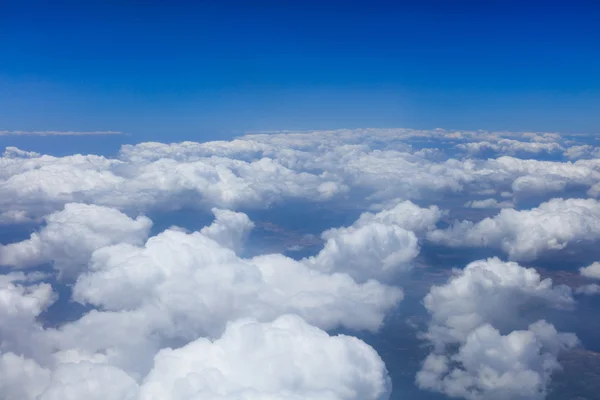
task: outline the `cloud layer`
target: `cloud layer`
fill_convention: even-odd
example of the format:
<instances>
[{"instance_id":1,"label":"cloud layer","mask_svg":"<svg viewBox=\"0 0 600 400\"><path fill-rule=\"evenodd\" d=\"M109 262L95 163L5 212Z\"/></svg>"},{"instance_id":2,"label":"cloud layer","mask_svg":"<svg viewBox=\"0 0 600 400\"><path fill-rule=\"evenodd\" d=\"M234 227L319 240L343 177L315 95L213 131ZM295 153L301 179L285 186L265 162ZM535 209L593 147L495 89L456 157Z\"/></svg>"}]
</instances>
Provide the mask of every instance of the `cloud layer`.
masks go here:
<instances>
[{"instance_id":1,"label":"cloud layer","mask_svg":"<svg viewBox=\"0 0 600 400\"><path fill-rule=\"evenodd\" d=\"M403 304L403 286L410 286L409 296L417 293L429 317L421 337L431 350L418 371L411 371L419 388L465 399L544 399L561 353L579 345L576 335L557 331L550 316L577 307L573 294L597 294L600 271L596 262L580 270L580 281L590 280L575 290L542 277L537 270L495 257L476 261L474 247L519 262L541 262L548 254L567 258L581 247L592 248L600 241L600 151L589 138L545 133L391 129L346 130L252 134L229 141L136 144L123 146L117 155L80 154L58 157L7 146L0 160L0 398L24 400L92 399L137 400L240 399L387 400L392 389L386 366L373 347L353 336L337 335L333 331L377 333ZM307 233L323 243L291 257L277 246L258 246L260 229L278 214L280 229L269 238L275 243ZM470 259L444 283L429 287L456 259ZM4 132L0 135L61 135L116 134L120 132ZM300 216L293 231L285 226L289 206ZM212 211L214 221L199 227L195 218ZM182 211L194 221L178 220L181 226L168 222Z\"/></svg>"}]
</instances>

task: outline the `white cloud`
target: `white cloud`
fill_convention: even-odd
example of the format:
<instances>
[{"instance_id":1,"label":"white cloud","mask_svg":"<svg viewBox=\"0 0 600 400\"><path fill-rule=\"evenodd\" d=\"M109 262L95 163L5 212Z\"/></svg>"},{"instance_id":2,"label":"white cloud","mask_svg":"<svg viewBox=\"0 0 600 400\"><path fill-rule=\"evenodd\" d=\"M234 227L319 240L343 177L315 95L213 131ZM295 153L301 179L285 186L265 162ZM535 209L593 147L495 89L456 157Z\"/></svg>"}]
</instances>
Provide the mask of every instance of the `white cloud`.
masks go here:
<instances>
[{"instance_id":1,"label":"white cloud","mask_svg":"<svg viewBox=\"0 0 600 400\"><path fill-rule=\"evenodd\" d=\"M600 285L596 284L585 284L587 285L578 286L580 287L576 288L575 293L579 294L588 295L600 295Z\"/></svg>"},{"instance_id":2,"label":"white cloud","mask_svg":"<svg viewBox=\"0 0 600 400\"><path fill-rule=\"evenodd\" d=\"M560 250L572 243L583 241L592 242L600 239L600 202L593 199L553 199L530 210L517 211L513 209L504 209L496 216L474 223L467 221L458 222L448 229L434 231L429 235L429 239L452 247L491 247L500 248L507 253L511 259L528 261L536 259L541 253L551 250Z\"/></svg>"},{"instance_id":3,"label":"white cloud","mask_svg":"<svg viewBox=\"0 0 600 400\"><path fill-rule=\"evenodd\" d=\"M310 326L296 316L283 316L271 323L261 323L251 320L243 320L230 323L222 337L212 342L205 339L199 339L177 350L165 349L157 354L153 369L142 384L140 400L232 399L256 400L260 399L369 400L383 400L388 398L391 387L384 364L375 351L358 339L342 335L332 337L317 328Z\"/></svg>"},{"instance_id":4,"label":"white cloud","mask_svg":"<svg viewBox=\"0 0 600 400\"><path fill-rule=\"evenodd\" d=\"M422 388L441 392L453 397L469 399L543 399L552 373L560 367L557 360L559 351L574 347L577 343L576 335L558 333L552 325L542 321L535 322L525 330L511 330L518 318L524 318L523 311L530 307L570 308L575 304L568 286L553 286L550 279L542 279L534 269L524 268L513 262L503 262L496 258L472 262L448 280L447 284L432 287L424 300L424 304L431 317L428 330L424 336L432 343L433 349L417 375L416 382ZM510 332L501 334L501 330Z\"/></svg>"},{"instance_id":5,"label":"white cloud","mask_svg":"<svg viewBox=\"0 0 600 400\"><path fill-rule=\"evenodd\" d=\"M0 398L7 400L32 400L37 398L43 391L48 384L50 379L50 371L41 367L34 361L12 353L0 354Z\"/></svg>"},{"instance_id":6,"label":"white cloud","mask_svg":"<svg viewBox=\"0 0 600 400\"><path fill-rule=\"evenodd\" d=\"M511 208L515 206L512 202L504 201L498 202L496 199L490 198L489 199L479 200L475 200L465 203L465 207L479 209Z\"/></svg>"},{"instance_id":7,"label":"white cloud","mask_svg":"<svg viewBox=\"0 0 600 400\"><path fill-rule=\"evenodd\" d=\"M307 265L322 271L347 273L360 282L364 282L370 279L377 279L384 282L392 279L400 272L409 270L420 249L417 236L434 229L435 225L444 213L436 207L421 208L409 201L399 203L391 208L383 210L376 214L370 213L363 213L355 223L348 227L331 229L322 233L322 238L326 241L323 249L315 256L304 260Z\"/></svg>"},{"instance_id":8,"label":"white cloud","mask_svg":"<svg viewBox=\"0 0 600 400\"><path fill-rule=\"evenodd\" d=\"M564 155L568 158L574 160L579 159L600 158L600 148L595 146L587 145L576 145L568 148L564 151Z\"/></svg>"},{"instance_id":9,"label":"white cloud","mask_svg":"<svg viewBox=\"0 0 600 400\"><path fill-rule=\"evenodd\" d=\"M50 382L36 400L69 400L73 399L100 400L138 400L139 387L135 380L121 370L112 366L88 362L83 362L61 364L53 371Z\"/></svg>"},{"instance_id":10,"label":"white cloud","mask_svg":"<svg viewBox=\"0 0 600 400\"><path fill-rule=\"evenodd\" d=\"M496 258L471 262L462 270L456 271L446 284L432 287L424 300L424 305L433 318L427 335L428 339L440 347L448 343L461 342L477 327L489 323L496 326L505 324L513 319L516 311L524 304L544 304L552 307L563 308L573 307L574 303L570 288L564 285L553 286L551 279L542 279L535 269L522 267L514 262L504 262Z\"/></svg>"},{"instance_id":11,"label":"white cloud","mask_svg":"<svg viewBox=\"0 0 600 400\"><path fill-rule=\"evenodd\" d=\"M182 232L168 230L150 239L143 248L124 244L102 248L93 254L89 272L81 276L74 287L74 298L114 311L130 310L154 324L159 324L165 335L188 338L200 332L207 334L218 334L229 320L244 317L251 317L267 320L281 314L293 312L302 316L309 322L328 329L341 326L357 329L378 329L386 312L401 299L401 291L372 281L359 285L346 274L329 275L311 270L299 262L280 255L268 255L242 260L231 251L200 233L187 234ZM156 320L155 315L169 315L169 320Z\"/></svg>"},{"instance_id":12,"label":"white cloud","mask_svg":"<svg viewBox=\"0 0 600 400\"><path fill-rule=\"evenodd\" d=\"M38 232L32 234L30 238L24 241L0 246L0 265L7 265L19 268L25 268L39 265L51 261L62 277L75 278L86 266L90 256L94 250L111 244L124 243L138 244L143 243L153 223L147 217L141 216L134 220L115 209L99 206L74 203L65 204L64 210L45 216L46 225Z\"/></svg>"},{"instance_id":13,"label":"white cloud","mask_svg":"<svg viewBox=\"0 0 600 400\"><path fill-rule=\"evenodd\" d=\"M494 142L487 141L463 143L456 146L458 148L465 151L471 156L480 155L481 153L490 152L497 153L503 155L516 155L526 153L532 154L549 153L556 153L562 151L563 147L559 143L550 141L541 142L539 141L528 142L511 139L500 139Z\"/></svg>"},{"instance_id":14,"label":"white cloud","mask_svg":"<svg viewBox=\"0 0 600 400\"><path fill-rule=\"evenodd\" d=\"M585 277L595 279L600 279L600 262L595 262L590 265L589 266L580 268L580 274Z\"/></svg>"},{"instance_id":15,"label":"white cloud","mask_svg":"<svg viewBox=\"0 0 600 400\"><path fill-rule=\"evenodd\" d=\"M559 351L573 348L577 343L576 335L568 333L558 333L554 327L544 321L538 321L525 330L513 331L506 335L501 335L499 331L488 324L480 326L470 333L455 355L450 356L430 354L417 375L417 383L420 387L445 393L449 396L475 400L484 399L488 400L519 399L544 399L547 393L547 389L552 373L560 368L557 358Z\"/></svg>"},{"instance_id":16,"label":"white cloud","mask_svg":"<svg viewBox=\"0 0 600 400\"><path fill-rule=\"evenodd\" d=\"M32 218L28 216L26 211L20 210L11 210L0 213L0 225L20 224L25 223L30 223L37 222L37 220Z\"/></svg>"},{"instance_id":17,"label":"white cloud","mask_svg":"<svg viewBox=\"0 0 600 400\"><path fill-rule=\"evenodd\" d=\"M232 211L213 208L212 211L215 216L215 220L212 225L205 227L200 231L203 235L212 239L224 247L226 247L238 252L243 248L243 244L249 233L254 227L254 223L250 220L246 214Z\"/></svg>"},{"instance_id":18,"label":"white cloud","mask_svg":"<svg viewBox=\"0 0 600 400\"><path fill-rule=\"evenodd\" d=\"M331 336L294 315L283 315L271 322L262 323L251 319L243 319L228 323L222 336L213 340L198 338L176 349L164 348L153 357L149 374L136 380L118 367L106 363L106 359L87 360L75 359L59 361L52 369L44 368L33 360L8 353L0 355L0 396L12 400L52 400L77 399L136 400L240 399L253 400L263 399L366 400L387 400L391 391L391 383L384 364L373 348L356 338L343 335Z\"/></svg>"},{"instance_id":19,"label":"white cloud","mask_svg":"<svg viewBox=\"0 0 600 400\"><path fill-rule=\"evenodd\" d=\"M82 202L140 211L155 208L175 209L189 207L238 209L242 207L263 207L292 198L313 201L330 201L360 193L366 206L374 202L386 203L394 199L429 199L453 193L475 194L483 189L514 190L518 201L537 195L548 195L572 186L590 188L600 179L600 160L582 160L572 163L525 160L506 156L491 160L453 159L436 148L413 148L407 140L425 141L436 147L451 143L485 139L491 143L519 143L533 148L556 147L560 138L552 134L519 134L504 132L421 131L402 129L363 129L245 136L234 140L203 143L186 142L173 144L145 143L124 146L116 159L93 156L50 157L8 147L0 164L0 211L23 210L35 218L61 208L65 202Z\"/></svg>"}]
</instances>

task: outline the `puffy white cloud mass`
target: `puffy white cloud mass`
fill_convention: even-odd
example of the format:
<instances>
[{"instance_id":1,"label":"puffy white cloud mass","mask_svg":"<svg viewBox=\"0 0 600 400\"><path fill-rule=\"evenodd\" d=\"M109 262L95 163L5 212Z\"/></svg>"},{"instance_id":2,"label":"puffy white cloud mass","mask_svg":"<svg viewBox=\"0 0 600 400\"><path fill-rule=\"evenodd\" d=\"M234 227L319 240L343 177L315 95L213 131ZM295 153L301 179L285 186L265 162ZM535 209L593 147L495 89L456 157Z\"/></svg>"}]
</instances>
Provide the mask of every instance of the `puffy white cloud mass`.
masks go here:
<instances>
[{"instance_id":1,"label":"puffy white cloud mass","mask_svg":"<svg viewBox=\"0 0 600 400\"><path fill-rule=\"evenodd\" d=\"M358 129L348 130L280 133L247 135L234 140L202 143L187 142L167 144L150 142L123 146L117 157L111 158L96 155L48 156L9 147L0 160L0 212L25 212L27 216L34 219L61 208L67 202L80 202L143 211L153 208L170 209L190 207L238 209L248 207L263 207L290 199L301 199L309 201L329 201L345 199L361 199L364 207L373 202L385 202L395 199L425 200L461 193L467 196L480 190L513 191L518 202L536 195L550 195L566 188L584 188L595 196L594 186L600 179L600 159L581 159L572 155L573 162L543 161L516 158L522 149L529 155L562 149L567 141L556 134L448 131L443 130L423 131L404 129ZM472 153L456 154L454 147L478 147L482 141L494 145L498 159L476 159Z\"/></svg>"},{"instance_id":2,"label":"puffy white cloud mass","mask_svg":"<svg viewBox=\"0 0 600 400\"><path fill-rule=\"evenodd\" d=\"M92 304L111 311L129 313L143 319L145 324L169 337L183 337L189 339L200 332L206 335L217 335L229 320L246 317L268 320L285 313L296 313L311 323L326 329L342 326L355 329L379 329L386 312L396 305L403 295L399 289L383 285L373 279L359 285L345 273L326 274L309 268L302 263L280 255L264 255L249 259L241 259L232 251L199 232L189 234L178 231L168 230L152 238L142 247L125 244L105 247L94 252L88 272L80 276L74 287L74 298L79 301Z\"/></svg>"},{"instance_id":3,"label":"puffy white cloud mass","mask_svg":"<svg viewBox=\"0 0 600 400\"><path fill-rule=\"evenodd\" d=\"M448 343L461 342L477 327L489 323L493 325L504 325L512 320L517 310L525 304L542 304L557 308L568 308L574 306L571 290L567 285L554 286L550 278L542 279L534 268L525 268L514 262L504 262L497 258L471 262L463 270L455 271L455 275L451 277L445 285L432 287L424 300L424 304L432 318L427 335L428 339L440 347Z\"/></svg>"},{"instance_id":4,"label":"puffy white cloud mass","mask_svg":"<svg viewBox=\"0 0 600 400\"><path fill-rule=\"evenodd\" d=\"M599 295L600 293L600 285L598 284L587 284L585 285L580 286L574 291L578 294L589 295Z\"/></svg>"},{"instance_id":5,"label":"puffy white cloud mass","mask_svg":"<svg viewBox=\"0 0 600 400\"><path fill-rule=\"evenodd\" d=\"M34 361L11 353L1 354L0 362L0 394L2 398L14 400L64 400L85 398L102 400L150 400L239 399L256 400L260 399L369 400L385 400L390 396L391 384L384 364L373 348L356 338L342 335L332 336L293 315L285 315L265 324L249 318L229 323L222 336L214 340L200 338L176 349L166 348L159 351L154 358L150 372L138 382L118 367L99 361L59 361L53 370L41 366Z\"/></svg>"},{"instance_id":6,"label":"puffy white cloud mass","mask_svg":"<svg viewBox=\"0 0 600 400\"><path fill-rule=\"evenodd\" d=\"M206 339L199 339L181 348L161 350L155 358L154 367L142 384L140 400L231 399L256 400L260 399L369 400L383 400L389 397L391 387L385 366L375 351L363 342L355 338L341 335L332 337L319 329L307 324L297 316L281 316L272 323L261 323L251 320L243 320L230 323L221 338L212 342Z\"/></svg>"},{"instance_id":7,"label":"puffy white cloud mass","mask_svg":"<svg viewBox=\"0 0 600 400\"><path fill-rule=\"evenodd\" d=\"M246 214L222 209L213 208L212 210L215 216L215 220L212 225L205 227L200 231L203 235L212 239L221 245L237 252L241 251L244 243L250 231L254 228L254 224Z\"/></svg>"},{"instance_id":8,"label":"puffy white cloud mass","mask_svg":"<svg viewBox=\"0 0 600 400\"><path fill-rule=\"evenodd\" d=\"M600 279L600 262L595 262L589 265L590 266L580 268L580 272L582 276L589 278L596 279Z\"/></svg>"},{"instance_id":9,"label":"puffy white cloud mass","mask_svg":"<svg viewBox=\"0 0 600 400\"><path fill-rule=\"evenodd\" d=\"M133 220L115 209L69 203L63 211L49 216L39 235L48 230L63 240L45 241L47 258L57 262L60 249L80 248L76 258L85 262L73 287L73 299L96 306L78 318L54 328L44 327L37 319L57 298L50 284L38 282L45 277L37 273L14 272L0 276L0 370L0 397L10 399L52 400L57 399L244 399L388 399L391 388L385 365L373 349L358 339L347 336L329 336L323 329L339 328L378 330L385 316L402 298L402 290L371 280L359 284L344 272L326 273L279 254L262 255L249 259L240 258L232 249L240 246L253 224L245 214L215 209L215 222L199 231L190 233L169 229L141 243L134 243L146 234L151 222L144 217ZM123 226L137 227L123 235Z\"/></svg>"},{"instance_id":10,"label":"puffy white cloud mass","mask_svg":"<svg viewBox=\"0 0 600 400\"><path fill-rule=\"evenodd\" d=\"M492 198L481 200L473 200L465 203L465 207L473 208L478 209L485 209L489 208L491 209L498 208L502 209L503 208L514 208L514 203L507 201L500 201L500 202Z\"/></svg>"},{"instance_id":11,"label":"puffy white cloud mass","mask_svg":"<svg viewBox=\"0 0 600 400\"><path fill-rule=\"evenodd\" d=\"M600 262L595 262L587 266L579 269L581 276L591 279L596 280L600 280ZM600 294L600 285L595 283L585 284L578 287L575 291L577 294L588 295L596 295Z\"/></svg>"},{"instance_id":12,"label":"puffy white cloud mass","mask_svg":"<svg viewBox=\"0 0 600 400\"><path fill-rule=\"evenodd\" d=\"M60 276L75 277L85 268L90 257L94 250L113 244L127 243L132 244L140 244L144 242L152 225L151 220L143 216L132 219L115 209L99 206L74 203L67 203L62 211L51 214L45 217L46 225L38 232L33 233L30 238L24 241L0 246L0 265L11 266L18 268L25 268L51 262L59 272Z\"/></svg>"},{"instance_id":13,"label":"puffy white cloud mass","mask_svg":"<svg viewBox=\"0 0 600 400\"><path fill-rule=\"evenodd\" d=\"M499 214L476 223L465 221L456 223L448 229L431 232L429 236L430 240L450 246L457 247L490 247L499 248L508 254L510 259L528 261L536 259L541 253L551 250L560 250L575 242L592 242L600 239L600 202L594 199L563 199L557 198L544 203L538 207L528 210L519 211L512 209L502 209Z\"/></svg>"},{"instance_id":14,"label":"puffy white cloud mass","mask_svg":"<svg viewBox=\"0 0 600 400\"><path fill-rule=\"evenodd\" d=\"M499 331L487 323L473 330L460 346L456 354L449 356L434 354L428 356L417 376L417 382L421 387L445 393L449 396L475 400L480 399L500 400L505 399L544 399L552 373L561 368L557 360L559 351L572 348L577 345L578 341L575 335L570 333L558 333L552 325L540 319L526 330L513 331L506 335L501 335Z\"/></svg>"},{"instance_id":15,"label":"puffy white cloud mass","mask_svg":"<svg viewBox=\"0 0 600 400\"><path fill-rule=\"evenodd\" d=\"M444 212L434 206L427 208L421 208L409 201L397 203L393 208L383 210L375 214L369 212L363 213L355 223L348 227L331 229L323 233L322 237L325 241L324 248L315 256L304 261L312 267L329 273L334 271L347 273L360 282L375 278L381 281L388 281L401 271L405 271L411 267L413 261L419 253L419 247L417 235L421 236L426 232L433 230Z\"/></svg>"},{"instance_id":16,"label":"puffy white cloud mass","mask_svg":"<svg viewBox=\"0 0 600 400\"><path fill-rule=\"evenodd\" d=\"M563 147L558 142L541 142L537 141L529 142L510 139L499 139L494 142L488 141L463 143L456 146L458 148L465 151L470 155L477 155L488 152L497 153L505 155L516 155L524 153L538 154L543 153L556 153L562 151Z\"/></svg>"},{"instance_id":17,"label":"puffy white cloud mass","mask_svg":"<svg viewBox=\"0 0 600 400\"><path fill-rule=\"evenodd\" d=\"M513 262L503 262L496 258L472 262L448 280L447 284L432 287L424 300L424 304L431 316L428 330L424 337L430 341L433 347L432 353L425 360L416 378L416 382L420 387L467 399L543 399L552 372L560 368L557 358L559 351L574 347L578 342L575 335L558 333L552 325L544 321L537 321L524 330L510 330L518 316L523 319L523 311L529 307L543 306L557 308L571 308L574 304L570 288L566 286L553 286L551 279L542 279L534 269L522 267ZM508 329L507 335L500 333Z\"/></svg>"}]
</instances>

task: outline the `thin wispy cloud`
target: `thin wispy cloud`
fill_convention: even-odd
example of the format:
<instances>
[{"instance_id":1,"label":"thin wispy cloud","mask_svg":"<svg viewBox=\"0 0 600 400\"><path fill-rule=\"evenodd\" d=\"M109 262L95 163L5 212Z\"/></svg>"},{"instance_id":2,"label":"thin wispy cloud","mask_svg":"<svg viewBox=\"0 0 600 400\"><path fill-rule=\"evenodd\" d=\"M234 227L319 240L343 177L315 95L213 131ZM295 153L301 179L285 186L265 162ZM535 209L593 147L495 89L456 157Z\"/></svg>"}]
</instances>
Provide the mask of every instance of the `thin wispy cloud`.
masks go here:
<instances>
[{"instance_id":1,"label":"thin wispy cloud","mask_svg":"<svg viewBox=\"0 0 600 400\"><path fill-rule=\"evenodd\" d=\"M122 135L125 133L118 131L24 131L20 130L14 131L4 130L0 130L0 136L85 136L108 135Z\"/></svg>"}]
</instances>

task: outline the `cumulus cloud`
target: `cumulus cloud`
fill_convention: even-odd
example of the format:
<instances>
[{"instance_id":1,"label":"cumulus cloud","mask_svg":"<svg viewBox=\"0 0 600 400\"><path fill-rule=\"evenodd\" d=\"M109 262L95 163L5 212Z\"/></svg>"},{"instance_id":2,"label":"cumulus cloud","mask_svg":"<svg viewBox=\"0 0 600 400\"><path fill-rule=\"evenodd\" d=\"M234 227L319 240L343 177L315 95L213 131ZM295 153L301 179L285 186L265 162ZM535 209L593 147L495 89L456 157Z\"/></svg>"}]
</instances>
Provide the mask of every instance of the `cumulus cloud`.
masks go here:
<instances>
[{"instance_id":1,"label":"cumulus cloud","mask_svg":"<svg viewBox=\"0 0 600 400\"><path fill-rule=\"evenodd\" d=\"M9 399L40 400L92 398L115 400L212 398L217 399L364 399L383 400L388 398L391 388L385 365L373 349L358 339L347 336L329 336L323 329L337 328L378 330L384 317L402 298L402 290L371 280L359 284L346 273L324 273L280 254L263 255L249 259L242 258L233 251L253 224L245 214L215 209L215 222L198 232L167 230L138 244L152 224L145 216L134 220L112 208L69 203L63 211L48 216L46 226L40 230L38 261L45 257L66 268L58 255L69 254L64 249L79 249L74 258L84 263L73 289L73 299L99 307L55 328L43 327L37 319L57 298L50 284L38 282L42 275L17 272L0 276L0 373L0 397Z\"/></svg>"},{"instance_id":2,"label":"cumulus cloud","mask_svg":"<svg viewBox=\"0 0 600 400\"><path fill-rule=\"evenodd\" d=\"M419 246L417 236L434 229L435 225L444 214L440 209L434 206L427 208L421 208L409 201L399 203L390 209L385 209L375 214L369 212L363 213L355 223L348 227L331 229L323 233L322 237L325 241L324 248L315 256L304 261L312 267L329 273L334 272L344 272L361 282L371 279L377 279L381 281L387 281L396 276L398 272L405 271L411 267L413 261L419 253Z\"/></svg>"},{"instance_id":3,"label":"cumulus cloud","mask_svg":"<svg viewBox=\"0 0 600 400\"><path fill-rule=\"evenodd\" d=\"M564 154L567 158L576 160L579 159L583 159L600 158L600 148L595 146L587 145L576 145L568 148L564 151Z\"/></svg>"},{"instance_id":4,"label":"cumulus cloud","mask_svg":"<svg viewBox=\"0 0 600 400\"><path fill-rule=\"evenodd\" d=\"M558 199L550 200L533 209L520 211L512 209L504 209L494 217L488 218L476 223L465 221L456 223L448 229L432 231L428 238L435 242L454 247L489 247L500 248L508 254L509 258L516 260L530 261L536 259L541 253L551 250L560 250L573 243L582 241L591 242L600 239L600 202L593 199Z\"/></svg>"},{"instance_id":5,"label":"cumulus cloud","mask_svg":"<svg viewBox=\"0 0 600 400\"><path fill-rule=\"evenodd\" d=\"M262 323L252 320L241 320L229 324L222 337L212 342L205 339L199 339L177 350L165 349L157 354L153 369L143 382L140 398L145 400L226 399L253 399L376 400L388 399L391 388L385 365L373 349L356 338L341 335L332 337L295 316L281 316L272 323Z\"/></svg>"},{"instance_id":6,"label":"cumulus cloud","mask_svg":"<svg viewBox=\"0 0 600 400\"><path fill-rule=\"evenodd\" d=\"M479 209L485 209L506 208L514 208L514 203L507 201L502 201L500 202L492 198L481 200L473 200L465 203L465 207Z\"/></svg>"},{"instance_id":7,"label":"cumulus cloud","mask_svg":"<svg viewBox=\"0 0 600 400\"><path fill-rule=\"evenodd\" d=\"M580 272L582 276L589 278L596 279L600 279L600 262L595 262L590 265L589 266L580 268Z\"/></svg>"},{"instance_id":8,"label":"cumulus cloud","mask_svg":"<svg viewBox=\"0 0 600 400\"><path fill-rule=\"evenodd\" d=\"M527 330L513 331L506 335L501 335L499 331L488 324L480 326L470 333L455 355L449 356L433 354L428 356L417 376L417 382L420 387L445 393L449 396L475 400L482 399L544 399L547 393L547 389L552 373L561 369L557 357L560 351L572 348L577 345L578 341L575 335L570 333L558 333L552 325L542 320L529 326Z\"/></svg>"},{"instance_id":9,"label":"cumulus cloud","mask_svg":"<svg viewBox=\"0 0 600 400\"><path fill-rule=\"evenodd\" d=\"M215 220L212 225L205 227L200 231L203 235L212 239L224 247L226 247L238 252L242 249L245 240L250 232L254 227L254 223L250 220L246 214L232 211L213 208L212 211L215 216Z\"/></svg>"},{"instance_id":10,"label":"cumulus cloud","mask_svg":"<svg viewBox=\"0 0 600 400\"><path fill-rule=\"evenodd\" d=\"M373 348L356 338L342 335L332 336L293 315L283 315L271 322L263 323L250 319L237 320L228 324L222 336L214 340L199 338L177 349L166 348L159 351L153 359L151 369L145 377L137 381L118 367L99 361L59 362L53 370L41 366L32 360L10 353L0 355L0 393L3 398L18 400L52 400L75 399L138 400L239 399L256 400L260 399L369 400L387 400L391 391L391 383L384 364Z\"/></svg>"},{"instance_id":11,"label":"cumulus cloud","mask_svg":"<svg viewBox=\"0 0 600 400\"><path fill-rule=\"evenodd\" d=\"M587 285L582 285L578 287L575 291L577 294L590 295L599 295L600 293L600 285L596 284L585 284Z\"/></svg>"},{"instance_id":12,"label":"cumulus cloud","mask_svg":"<svg viewBox=\"0 0 600 400\"><path fill-rule=\"evenodd\" d=\"M453 397L469 399L504 399L508 398L543 399L552 373L560 367L557 358L559 351L574 347L577 343L576 335L559 333L552 325L544 321L537 321L525 329L510 330L527 307L570 308L575 304L568 286L553 286L551 279L542 279L534 269L522 267L514 262L503 262L496 258L472 262L461 271L456 271L446 284L432 287L424 300L424 304L431 317L428 330L424 336L433 344L433 351L425 360L416 378L417 384L422 388L441 392ZM500 330L509 331L503 335Z\"/></svg>"},{"instance_id":13,"label":"cumulus cloud","mask_svg":"<svg viewBox=\"0 0 600 400\"><path fill-rule=\"evenodd\" d=\"M0 354L0 397L7 400L30 400L37 399L48 384L50 379L50 371L41 367L34 361L12 353Z\"/></svg>"},{"instance_id":14,"label":"cumulus cloud","mask_svg":"<svg viewBox=\"0 0 600 400\"><path fill-rule=\"evenodd\" d=\"M463 143L457 145L456 147L466 152L471 156L495 154L508 155L516 155L526 153L534 154L549 153L547 154L557 153L563 150L563 148L558 142L546 142L534 141L530 142L511 139L500 139L494 142L487 141Z\"/></svg>"},{"instance_id":15,"label":"cumulus cloud","mask_svg":"<svg viewBox=\"0 0 600 400\"><path fill-rule=\"evenodd\" d=\"M476 327L489 323L496 326L509 324L522 304L540 304L558 308L571 308L574 304L570 288L564 285L554 286L550 279L542 279L535 269L523 267L514 262L504 262L497 258L471 262L462 270L456 272L445 285L432 287L424 300L424 305L432 317L427 335L428 339L439 347L449 343L462 342Z\"/></svg>"},{"instance_id":16,"label":"cumulus cloud","mask_svg":"<svg viewBox=\"0 0 600 400\"><path fill-rule=\"evenodd\" d=\"M285 313L296 313L311 323L327 329L342 326L354 329L379 329L386 312L398 303L402 295L400 290L372 281L358 284L346 274L326 274L310 269L300 262L278 255L266 255L243 260L233 252L201 233L190 233L168 230L152 238L142 247L124 244L106 247L94 252L88 272L80 277L74 287L74 298L116 312L130 312L145 320L146 324L164 332L164 336L189 338L199 332L208 335L218 334L229 320L245 317L251 317L268 320Z\"/></svg>"},{"instance_id":17,"label":"cumulus cloud","mask_svg":"<svg viewBox=\"0 0 600 400\"><path fill-rule=\"evenodd\" d=\"M54 157L8 148L0 161L0 200L0 211L21 210L38 217L61 208L66 202L82 202L140 211L156 208L175 209L193 207L238 209L244 207L264 207L290 199L325 202L350 197L354 199L361 198L365 207L375 202L385 203L395 199L415 200L432 199L459 193L467 195L486 189L515 192L517 201L540 195L544 196L572 187L591 189L600 179L600 160L579 160L573 163L527 160L504 155L513 152L501 150L497 159L482 160L442 151L438 147L448 144L464 144L485 139L490 142L539 148L554 148L561 139L553 134L528 134L504 132L422 131L399 129L362 129L350 130L299 132L249 135L233 140L202 143L186 142L169 144L145 143L123 146L117 158L107 158L93 155ZM413 141L429 141L431 147L412 146Z\"/></svg>"},{"instance_id":18,"label":"cumulus cloud","mask_svg":"<svg viewBox=\"0 0 600 400\"><path fill-rule=\"evenodd\" d=\"M30 238L24 241L0 246L0 265L12 266L18 268L26 268L40 265L50 261L59 272L61 277L73 278L86 267L88 261L94 250L113 244L121 243L140 244L145 240L153 223L147 217L141 216L134 220L115 209L99 206L74 203L65 204L64 210L48 215L45 219L46 225L37 232L33 233Z\"/></svg>"},{"instance_id":19,"label":"cumulus cloud","mask_svg":"<svg viewBox=\"0 0 600 400\"><path fill-rule=\"evenodd\" d=\"M595 262L587 266L579 269L581 276L590 279L596 280L600 280L600 262ZM596 295L600 294L600 284L592 283L579 286L576 290L576 294L591 295Z\"/></svg>"}]
</instances>

